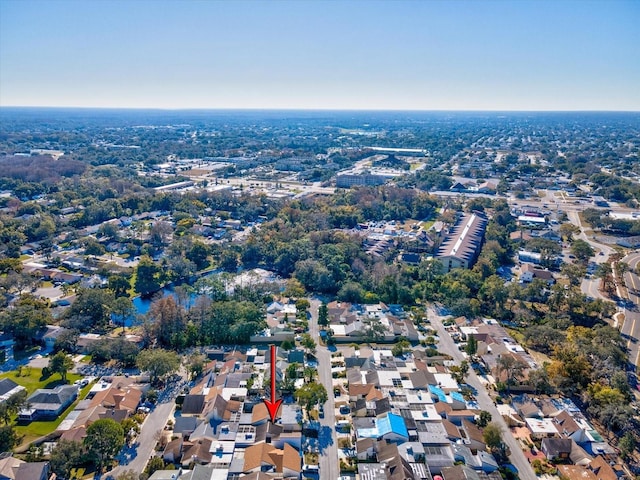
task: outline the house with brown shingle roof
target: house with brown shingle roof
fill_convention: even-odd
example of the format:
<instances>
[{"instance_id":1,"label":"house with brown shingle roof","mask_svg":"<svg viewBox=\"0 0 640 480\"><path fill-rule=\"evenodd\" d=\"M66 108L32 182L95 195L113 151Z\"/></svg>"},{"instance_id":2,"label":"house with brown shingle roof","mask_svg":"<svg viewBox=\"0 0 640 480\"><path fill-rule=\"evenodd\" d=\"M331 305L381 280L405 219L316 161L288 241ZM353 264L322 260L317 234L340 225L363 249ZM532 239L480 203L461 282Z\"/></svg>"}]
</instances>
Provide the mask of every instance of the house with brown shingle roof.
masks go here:
<instances>
[{"instance_id":1,"label":"house with brown shingle roof","mask_svg":"<svg viewBox=\"0 0 640 480\"><path fill-rule=\"evenodd\" d=\"M221 394L216 394L211 398L207 400L202 410L202 414L207 421L209 421L212 419L218 421L228 420L230 415L227 415L227 407L228 403Z\"/></svg>"},{"instance_id":2,"label":"house with brown shingle roof","mask_svg":"<svg viewBox=\"0 0 640 480\"><path fill-rule=\"evenodd\" d=\"M211 463L212 457L211 449L212 441L206 438L204 439L200 439L192 443L190 442L184 442L183 446L182 463L182 467L187 467L192 463L204 465Z\"/></svg>"},{"instance_id":3,"label":"house with brown shingle roof","mask_svg":"<svg viewBox=\"0 0 640 480\"><path fill-rule=\"evenodd\" d=\"M261 402L256 404L253 408L251 415L251 425L260 425L267 422L270 418L268 410L265 404ZM282 403L279 408L276 416L278 417L282 415Z\"/></svg>"},{"instance_id":4,"label":"house with brown shingle roof","mask_svg":"<svg viewBox=\"0 0 640 480\"><path fill-rule=\"evenodd\" d=\"M467 420L463 419L461 422L461 429L464 433L467 441L465 443L474 455L479 451L486 451L486 444L484 441L483 433L476 425L471 422Z\"/></svg>"},{"instance_id":5,"label":"house with brown shingle roof","mask_svg":"<svg viewBox=\"0 0 640 480\"><path fill-rule=\"evenodd\" d=\"M271 445L266 443L261 443L249 447L245 449L244 458L243 473L253 473L261 471L274 474L278 474L285 478L293 477L298 478L302 468L302 464L299 451L285 443L283 449L278 449Z\"/></svg>"},{"instance_id":6,"label":"house with brown shingle roof","mask_svg":"<svg viewBox=\"0 0 640 480\"><path fill-rule=\"evenodd\" d=\"M611 465L607 462L603 456L599 455L593 459L589 466L589 468L594 474L597 480L617 480L617 476Z\"/></svg>"},{"instance_id":7,"label":"house with brown shingle roof","mask_svg":"<svg viewBox=\"0 0 640 480\"><path fill-rule=\"evenodd\" d=\"M6 456L0 460L0 479L5 480L14 480L17 470L24 461L11 456Z\"/></svg>"},{"instance_id":8,"label":"house with brown shingle roof","mask_svg":"<svg viewBox=\"0 0 640 480\"><path fill-rule=\"evenodd\" d=\"M581 466L575 465L558 465L557 467L560 475L568 480L596 480L596 476L589 470Z\"/></svg>"},{"instance_id":9,"label":"house with brown shingle roof","mask_svg":"<svg viewBox=\"0 0 640 480\"><path fill-rule=\"evenodd\" d=\"M78 442L82 442L85 437L87 436L86 432L86 428L83 426L72 428L63 432L60 438L62 440L73 441Z\"/></svg>"},{"instance_id":10,"label":"house with brown shingle roof","mask_svg":"<svg viewBox=\"0 0 640 480\"><path fill-rule=\"evenodd\" d=\"M142 397L143 391L129 384L125 384L119 381L113 381L111 388L97 392L91 401L92 406L100 405L108 409L125 410L130 415L135 413Z\"/></svg>"},{"instance_id":11,"label":"house with brown shingle roof","mask_svg":"<svg viewBox=\"0 0 640 480\"><path fill-rule=\"evenodd\" d=\"M558 431L562 437L569 438L578 443L590 441L587 435L586 429L578 424L568 411L564 410L553 418L553 422L554 422Z\"/></svg>"},{"instance_id":12,"label":"house with brown shingle roof","mask_svg":"<svg viewBox=\"0 0 640 480\"><path fill-rule=\"evenodd\" d=\"M349 384L349 393L350 401L355 401L360 398L366 398L370 394L372 390L376 390L375 385L366 383L368 384Z\"/></svg>"},{"instance_id":13,"label":"house with brown shingle roof","mask_svg":"<svg viewBox=\"0 0 640 480\"><path fill-rule=\"evenodd\" d=\"M375 460L376 458L376 440L372 438L363 438L357 440L356 445L356 453L357 457L360 461Z\"/></svg>"},{"instance_id":14,"label":"house with brown shingle roof","mask_svg":"<svg viewBox=\"0 0 640 480\"><path fill-rule=\"evenodd\" d=\"M441 423L444 427L447 437L450 441L455 442L462 439L463 437L458 427L448 420L444 418Z\"/></svg>"},{"instance_id":15,"label":"house with brown shingle roof","mask_svg":"<svg viewBox=\"0 0 640 480\"><path fill-rule=\"evenodd\" d=\"M163 452L162 459L167 463L177 463L181 461L182 457L183 442L185 441L180 437L167 443Z\"/></svg>"}]
</instances>

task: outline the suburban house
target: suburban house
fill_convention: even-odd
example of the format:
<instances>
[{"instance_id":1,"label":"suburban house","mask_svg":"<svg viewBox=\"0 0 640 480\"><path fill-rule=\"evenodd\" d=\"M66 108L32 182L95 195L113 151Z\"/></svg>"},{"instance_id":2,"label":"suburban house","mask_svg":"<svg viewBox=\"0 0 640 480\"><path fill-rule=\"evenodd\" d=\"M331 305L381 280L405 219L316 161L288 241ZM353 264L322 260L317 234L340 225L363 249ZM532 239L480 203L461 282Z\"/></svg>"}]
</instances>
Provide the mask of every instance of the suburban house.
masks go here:
<instances>
[{"instance_id":1,"label":"suburban house","mask_svg":"<svg viewBox=\"0 0 640 480\"><path fill-rule=\"evenodd\" d=\"M4 379L0 380L0 404L6 401L14 395L22 391L26 390L24 386L19 385L9 378Z\"/></svg>"},{"instance_id":2,"label":"suburban house","mask_svg":"<svg viewBox=\"0 0 640 480\"><path fill-rule=\"evenodd\" d=\"M555 279L553 275L550 271L536 268L530 264L523 265L521 270L520 281L524 283L529 283L536 279L540 279L544 281L549 285L555 284Z\"/></svg>"},{"instance_id":3,"label":"suburban house","mask_svg":"<svg viewBox=\"0 0 640 480\"><path fill-rule=\"evenodd\" d=\"M17 471L20 466L25 463L24 461L16 458L9 455L4 457L0 459L0 480L15 480Z\"/></svg>"},{"instance_id":4,"label":"suburban house","mask_svg":"<svg viewBox=\"0 0 640 480\"><path fill-rule=\"evenodd\" d=\"M48 480L50 472L49 462L33 462L29 463L24 463L19 466L16 471L15 480Z\"/></svg>"},{"instance_id":5,"label":"suburban house","mask_svg":"<svg viewBox=\"0 0 640 480\"><path fill-rule=\"evenodd\" d=\"M547 458L552 461L557 459L564 460L569 458L572 450L572 440L564 438L543 438L541 444L541 449Z\"/></svg>"},{"instance_id":6,"label":"suburban house","mask_svg":"<svg viewBox=\"0 0 640 480\"><path fill-rule=\"evenodd\" d=\"M287 444L285 444L283 449L278 449L271 445L266 443L261 443L246 448L244 455L244 460L242 472L246 474L261 472L272 473L278 474L285 478L299 478L302 468L302 464L300 454L296 449Z\"/></svg>"},{"instance_id":7,"label":"suburban house","mask_svg":"<svg viewBox=\"0 0 640 480\"><path fill-rule=\"evenodd\" d=\"M23 409L19 412L18 420L29 422L41 418L56 419L78 396L78 385L61 385L53 389L37 389L27 400L29 408Z\"/></svg>"}]
</instances>

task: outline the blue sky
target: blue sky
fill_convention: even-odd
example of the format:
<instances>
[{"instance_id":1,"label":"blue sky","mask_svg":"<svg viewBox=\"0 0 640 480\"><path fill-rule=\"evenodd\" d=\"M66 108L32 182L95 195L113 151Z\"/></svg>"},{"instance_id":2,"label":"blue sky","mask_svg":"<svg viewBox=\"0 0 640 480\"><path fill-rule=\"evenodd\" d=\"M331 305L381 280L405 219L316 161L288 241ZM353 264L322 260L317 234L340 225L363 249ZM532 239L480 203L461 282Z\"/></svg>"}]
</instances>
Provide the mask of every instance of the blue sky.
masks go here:
<instances>
[{"instance_id":1,"label":"blue sky","mask_svg":"<svg viewBox=\"0 0 640 480\"><path fill-rule=\"evenodd\" d=\"M186 108L249 108L453 110L640 110L640 1L524 0L304 1L111 0L77 1L0 0L0 105Z\"/></svg>"}]
</instances>

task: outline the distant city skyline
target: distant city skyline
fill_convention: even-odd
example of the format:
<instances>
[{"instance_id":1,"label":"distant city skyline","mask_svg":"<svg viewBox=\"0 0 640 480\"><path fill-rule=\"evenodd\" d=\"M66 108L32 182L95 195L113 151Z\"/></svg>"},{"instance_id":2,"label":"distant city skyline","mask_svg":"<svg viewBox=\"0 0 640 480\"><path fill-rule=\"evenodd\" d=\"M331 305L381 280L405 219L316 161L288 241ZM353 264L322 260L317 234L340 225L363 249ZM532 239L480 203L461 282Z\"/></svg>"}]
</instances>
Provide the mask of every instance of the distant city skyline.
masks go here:
<instances>
[{"instance_id":1,"label":"distant city skyline","mask_svg":"<svg viewBox=\"0 0 640 480\"><path fill-rule=\"evenodd\" d=\"M0 0L0 106L34 106L195 109L479 110L603 110L640 111L640 1L582 1L334 1L156 1Z\"/></svg>"}]
</instances>

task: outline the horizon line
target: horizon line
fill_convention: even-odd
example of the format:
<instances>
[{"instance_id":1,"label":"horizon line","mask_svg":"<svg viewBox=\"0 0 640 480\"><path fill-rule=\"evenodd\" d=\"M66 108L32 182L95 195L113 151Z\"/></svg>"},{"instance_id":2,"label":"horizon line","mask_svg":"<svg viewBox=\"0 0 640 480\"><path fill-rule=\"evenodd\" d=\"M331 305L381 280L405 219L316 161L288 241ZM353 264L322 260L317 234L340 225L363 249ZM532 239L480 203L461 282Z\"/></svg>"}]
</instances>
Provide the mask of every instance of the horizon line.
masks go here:
<instances>
[{"instance_id":1,"label":"horizon line","mask_svg":"<svg viewBox=\"0 0 640 480\"><path fill-rule=\"evenodd\" d=\"M321 107L307 108L285 107L152 107L130 106L115 106L111 107L99 106L68 106L60 105L56 106L48 105L41 106L25 105L0 105L0 110L7 109L48 109L81 110L118 110L141 111L176 112L182 111L217 112L245 111L250 112L286 111L295 112L380 112L445 113L569 113L640 113L640 110L594 109L492 109L397 109L375 108L325 108Z\"/></svg>"}]
</instances>

